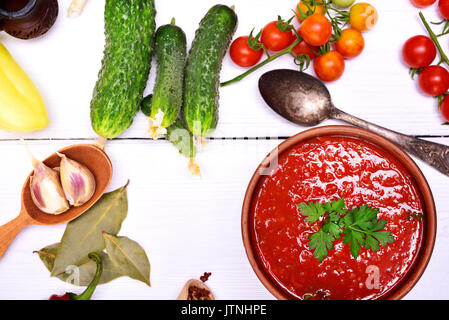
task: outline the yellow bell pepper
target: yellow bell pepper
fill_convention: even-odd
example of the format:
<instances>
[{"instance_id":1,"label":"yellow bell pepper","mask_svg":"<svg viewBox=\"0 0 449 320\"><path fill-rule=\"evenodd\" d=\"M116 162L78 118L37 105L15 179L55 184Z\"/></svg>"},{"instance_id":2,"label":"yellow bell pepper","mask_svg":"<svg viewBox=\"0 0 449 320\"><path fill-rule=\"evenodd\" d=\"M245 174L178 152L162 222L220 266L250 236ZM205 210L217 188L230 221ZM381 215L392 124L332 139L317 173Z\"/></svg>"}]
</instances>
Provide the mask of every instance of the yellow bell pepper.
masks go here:
<instances>
[{"instance_id":1,"label":"yellow bell pepper","mask_svg":"<svg viewBox=\"0 0 449 320\"><path fill-rule=\"evenodd\" d=\"M0 129L13 132L29 132L44 129L49 123L48 118L44 102L37 88L31 80L15 61L6 48L0 42Z\"/></svg>"}]
</instances>

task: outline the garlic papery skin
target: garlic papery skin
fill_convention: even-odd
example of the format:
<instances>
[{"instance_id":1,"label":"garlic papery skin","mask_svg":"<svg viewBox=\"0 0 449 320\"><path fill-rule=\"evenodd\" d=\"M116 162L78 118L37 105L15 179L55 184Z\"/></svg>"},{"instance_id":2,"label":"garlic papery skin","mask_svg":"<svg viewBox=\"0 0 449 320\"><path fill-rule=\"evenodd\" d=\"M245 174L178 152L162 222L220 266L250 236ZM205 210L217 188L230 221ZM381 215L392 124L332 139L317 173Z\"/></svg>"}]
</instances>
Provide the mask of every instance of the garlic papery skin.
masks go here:
<instances>
[{"instance_id":1,"label":"garlic papery skin","mask_svg":"<svg viewBox=\"0 0 449 320\"><path fill-rule=\"evenodd\" d=\"M68 210L69 209L69 205L64 194L60 181L58 172L48 167L41 162L33 158L33 163L34 171L33 175L30 179L30 188L32 200L40 210L48 214L58 215Z\"/></svg>"},{"instance_id":2,"label":"garlic papery skin","mask_svg":"<svg viewBox=\"0 0 449 320\"><path fill-rule=\"evenodd\" d=\"M95 178L88 168L74 160L67 158L64 154L56 153L61 157L60 170L60 176L61 182L66 198L70 204L76 207L83 205L91 199L95 191L96 185Z\"/></svg>"}]
</instances>

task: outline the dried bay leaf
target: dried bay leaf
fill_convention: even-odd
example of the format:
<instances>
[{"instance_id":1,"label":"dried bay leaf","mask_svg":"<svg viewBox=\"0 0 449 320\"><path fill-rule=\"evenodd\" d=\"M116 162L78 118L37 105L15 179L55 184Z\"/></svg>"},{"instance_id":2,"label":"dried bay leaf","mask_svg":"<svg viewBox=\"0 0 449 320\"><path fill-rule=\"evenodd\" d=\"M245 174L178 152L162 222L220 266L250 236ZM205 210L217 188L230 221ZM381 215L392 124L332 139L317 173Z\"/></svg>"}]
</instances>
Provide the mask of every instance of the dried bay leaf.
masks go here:
<instances>
[{"instance_id":1,"label":"dried bay leaf","mask_svg":"<svg viewBox=\"0 0 449 320\"><path fill-rule=\"evenodd\" d=\"M105 247L105 242L101 232L106 232L115 236L119 231L123 221L126 217L128 207L126 190L127 184L124 187L109 193L104 194L93 207L78 218L68 224L63 236L57 252L53 267L51 271L51 276L58 276L66 271L67 266L79 266L89 262L88 255L91 252L102 252Z\"/></svg>"},{"instance_id":2,"label":"dried bay leaf","mask_svg":"<svg viewBox=\"0 0 449 320\"><path fill-rule=\"evenodd\" d=\"M150 286L150 264L147 256L143 248L136 242L126 237L118 237L104 232L103 234L105 242L106 250L112 262L115 266L122 274L145 283Z\"/></svg>"},{"instance_id":3,"label":"dried bay leaf","mask_svg":"<svg viewBox=\"0 0 449 320\"><path fill-rule=\"evenodd\" d=\"M56 276L62 281L81 286L86 286L90 284L96 272L96 263L90 259L89 261L76 267L78 268L75 272L77 281L75 281L74 273L74 267L69 267L67 271ZM103 252L100 255L103 265L103 271L99 283L104 284L122 276L123 276L115 267L112 263L107 253ZM36 252L38 253L41 260L50 272L53 268L59 246L59 243L57 243L46 247Z\"/></svg>"},{"instance_id":4,"label":"dried bay leaf","mask_svg":"<svg viewBox=\"0 0 449 320\"><path fill-rule=\"evenodd\" d=\"M38 251L33 252L39 254L39 257L44 264L47 269L51 272L53 268L54 264L54 260L56 259L56 255L59 247L59 243L55 243L55 244L50 245Z\"/></svg>"}]
</instances>

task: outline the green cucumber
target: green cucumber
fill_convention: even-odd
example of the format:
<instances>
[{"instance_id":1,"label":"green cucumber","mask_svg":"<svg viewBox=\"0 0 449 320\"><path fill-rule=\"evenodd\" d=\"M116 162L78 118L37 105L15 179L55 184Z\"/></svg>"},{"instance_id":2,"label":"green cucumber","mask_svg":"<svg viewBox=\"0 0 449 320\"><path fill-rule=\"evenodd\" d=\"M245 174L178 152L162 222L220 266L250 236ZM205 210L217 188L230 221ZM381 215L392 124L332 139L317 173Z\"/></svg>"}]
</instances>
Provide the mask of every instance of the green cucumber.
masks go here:
<instances>
[{"instance_id":1,"label":"green cucumber","mask_svg":"<svg viewBox=\"0 0 449 320\"><path fill-rule=\"evenodd\" d=\"M166 128L172 125L178 117L182 106L183 96L183 87L184 71L186 56L186 36L182 29L175 25L175 18L170 24L159 27L156 33L155 40L155 55L157 63L157 75L152 97L143 101L142 105L142 109L146 110L151 121L151 126L150 131L153 138L158 138L160 134L159 127ZM160 119L162 123L157 123L156 117L162 111L164 116Z\"/></svg>"},{"instance_id":2,"label":"green cucumber","mask_svg":"<svg viewBox=\"0 0 449 320\"><path fill-rule=\"evenodd\" d=\"M105 19L105 31L106 41L102 65L94 91L91 103L91 121L93 129L101 136L105 138L114 138L118 136L132 124L135 114L139 110L150 71L155 30L156 26L154 0L106 0L104 19Z\"/></svg>"},{"instance_id":3,"label":"green cucumber","mask_svg":"<svg viewBox=\"0 0 449 320\"><path fill-rule=\"evenodd\" d=\"M196 137L205 137L210 136L217 125L218 121L220 74L222 66L222 62L229 46L236 28L238 19L233 9L223 5L216 5L210 9L201 22L199 28L196 33L186 64L184 86L184 94L183 117L188 128Z\"/></svg>"},{"instance_id":4,"label":"green cucumber","mask_svg":"<svg viewBox=\"0 0 449 320\"><path fill-rule=\"evenodd\" d=\"M141 111L148 117L150 117L151 113L151 108L152 94L147 95L142 101L141 106Z\"/></svg>"}]
</instances>

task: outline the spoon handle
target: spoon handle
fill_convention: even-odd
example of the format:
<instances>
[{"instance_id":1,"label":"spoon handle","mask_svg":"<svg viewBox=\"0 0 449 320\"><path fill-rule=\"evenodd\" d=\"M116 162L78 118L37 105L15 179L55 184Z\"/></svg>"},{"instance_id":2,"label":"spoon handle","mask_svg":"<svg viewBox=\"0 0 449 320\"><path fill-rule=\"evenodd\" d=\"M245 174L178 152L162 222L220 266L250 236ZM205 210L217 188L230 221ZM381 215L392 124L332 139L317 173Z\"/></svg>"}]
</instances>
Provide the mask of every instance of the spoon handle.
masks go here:
<instances>
[{"instance_id":1,"label":"spoon handle","mask_svg":"<svg viewBox=\"0 0 449 320\"><path fill-rule=\"evenodd\" d=\"M21 214L16 218L8 223L0 227L0 260L4 254L7 250L13 240L17 235L25 226L29 225L29 217Z\"/></svg>"},{"instance_id":2,"label":"spoon handle","mask_svg":"<svg viewBox=\"0 0 449 320\"><path fill-rule=\"evenodd\" d=\"M334 107L331 112L331 117L374 132L392 141L404 149L411 154L419 158L444 174L449 176L449 148L448 146L420 139L393 131L371 123L346 113Z\"/></svg>"}]
</instances>

